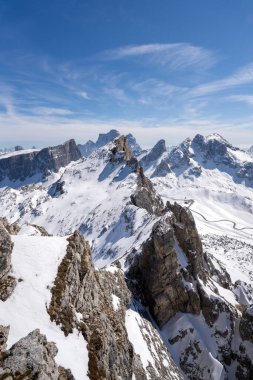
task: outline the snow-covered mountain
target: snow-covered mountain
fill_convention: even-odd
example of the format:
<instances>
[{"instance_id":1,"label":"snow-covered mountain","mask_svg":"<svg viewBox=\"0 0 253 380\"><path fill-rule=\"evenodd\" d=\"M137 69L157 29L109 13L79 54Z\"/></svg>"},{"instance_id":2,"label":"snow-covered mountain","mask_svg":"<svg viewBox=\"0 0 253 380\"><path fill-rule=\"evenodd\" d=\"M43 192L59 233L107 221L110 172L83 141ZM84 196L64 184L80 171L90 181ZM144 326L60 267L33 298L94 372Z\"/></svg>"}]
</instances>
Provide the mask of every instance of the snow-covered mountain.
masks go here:
<instances>
[{"instance_id":1,"label":"snow-covered mountain","mask_svg":"<svg viewBox=\"0 0 253 380\"><path fill-rule=\"evenodd\" d=\"M116 130L112 130L107 133L100 133L96 142L94 142L90 140L84 144L78 144L78 147L80 151L83 156L87 157L94 151L99 148L103 147L115 138L119 136L121 134ZM142 152L142 148L140 146L137 142L135 138L132 134L127 134L126 137L128 141L128 143L134 155L138 155Z\"/></svg>"},{"instance_id":2,"label":"snow-covered mountain","mask_svg":"<svg viewBox=\"0 0 253 380\"><path fill-rule=\"evenodd\" d=\"M231 145L218 134L205 137L198 135L192 140L188 139L170 151L166 149L164 140L160 140L151 150L144 152L138 146L133 136L120 136L115 130L101 135L88 154L78 155L72 142L74 155L70 155L68 149L60 149L62 158L55 166L45 160L42 166L35 164L37 177L30 168L27 172L15 170L16 160L6 161L0 185L0 207L2 219L2 234L0 238L0 279L2 286L0 309L0 321L5 359L1 363L4 372L17 370L22 373L25 360L18 360L18 351L35 362L52 340L58 348L49 350L44 365L48 378L69 378L68 367L75 379L112 379L116 378L129 379L250 379L253 375L253 314L252 309L253 289L252 266L253 161L252 156ZM29 162L41 153L35 152ZM16 165L25 161L19 158Z\"/></svg>"}]
</instances>

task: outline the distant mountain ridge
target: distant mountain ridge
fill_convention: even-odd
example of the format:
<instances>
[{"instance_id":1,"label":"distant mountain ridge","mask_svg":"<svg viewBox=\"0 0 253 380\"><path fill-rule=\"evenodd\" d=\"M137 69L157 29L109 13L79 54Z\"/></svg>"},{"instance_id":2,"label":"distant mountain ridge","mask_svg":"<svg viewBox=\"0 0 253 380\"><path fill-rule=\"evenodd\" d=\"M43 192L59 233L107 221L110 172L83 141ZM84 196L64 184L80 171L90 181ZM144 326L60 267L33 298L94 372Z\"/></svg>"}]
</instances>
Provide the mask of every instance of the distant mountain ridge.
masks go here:
<instances>
[{"instance_id":1,"label":"distant mountain ridge","mask_svg":"<svg viewBox=\"0 0 253 380\"><path fill-rule=\"evenodd\" d=\"M75 161L81 158L81 154L77 147L76 142L72 139L59 146L45 148L39 151L33 151L26 153L19 152L6 158L4 157L0 159L0 182L6 178L11 181L24 180L35 175L42 176L46 175L50 171L57 172L60 168L68 165L71 161Z\"/></svg>"},{"instance_id":2,"label":"distant mountain ridge","mask_svg":"<svg viewBox=\"0 0 253 380\"><path fill-rule=\"evenodd\" d=\"M100 133L96 142L91 141L93 140L89 140L84 144L78 144L78 147L80 151L83 156L87 157L95 150L107 144L117 137L119 137L120 133L116 130L112 129L114 130L111 130L107 133ZM133 153L133 154L138 155L142 152L142 150L140 146L137 142L135 138L132 134L127 134L126 137L128 141L128 143Z\"/></svg>"},{"instance_id":3,"label":"distant mountain ridge","mask_svg":"<svg viewBox=\"0 0 253 380\"><path fill-rule=\"evenodd\" d=\"M233 176L236 182L241 182L246 181L247 184L253 184L253 160L250 154L232 145L218 134L212 134L206 137L198 134L192 139L188 138L174 148L168 153L163 150L160 151L154 159L153 164L153 171L149 174L153 177L165 177L168 173L173 173L177 176L183 174L189 176L199 177L204 170L208 170L216 168L221 171ZM142 162L146 161L149 154L142 158Z\"/></svg>"}]
</instances>

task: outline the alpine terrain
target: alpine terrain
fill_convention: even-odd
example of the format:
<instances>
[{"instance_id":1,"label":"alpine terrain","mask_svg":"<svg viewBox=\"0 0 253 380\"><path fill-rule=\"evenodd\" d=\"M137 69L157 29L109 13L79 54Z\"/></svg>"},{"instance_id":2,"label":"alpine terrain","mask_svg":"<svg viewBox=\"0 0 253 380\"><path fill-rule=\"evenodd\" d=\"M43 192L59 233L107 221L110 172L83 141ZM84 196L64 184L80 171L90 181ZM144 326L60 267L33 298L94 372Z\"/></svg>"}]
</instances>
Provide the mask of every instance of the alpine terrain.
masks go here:
<instances>
[{"instance_id":1,"label":"alpine terrain","mask_svg":"<svg viewBox=\"0 0 253 380\"><path fill-rule=\"evenodd\" d=\"M244 380L253 378L253 151L244 151L234 146L217 134L188 138L179 145L168 149L161 138L152 149L143 150L132 135L123 136L115 129L108 133L100 134L96 142L77 143L72 139L56 147L2 152L0 159L0 379L117 380L184 380Z\"/></svg>"}]
</instances>

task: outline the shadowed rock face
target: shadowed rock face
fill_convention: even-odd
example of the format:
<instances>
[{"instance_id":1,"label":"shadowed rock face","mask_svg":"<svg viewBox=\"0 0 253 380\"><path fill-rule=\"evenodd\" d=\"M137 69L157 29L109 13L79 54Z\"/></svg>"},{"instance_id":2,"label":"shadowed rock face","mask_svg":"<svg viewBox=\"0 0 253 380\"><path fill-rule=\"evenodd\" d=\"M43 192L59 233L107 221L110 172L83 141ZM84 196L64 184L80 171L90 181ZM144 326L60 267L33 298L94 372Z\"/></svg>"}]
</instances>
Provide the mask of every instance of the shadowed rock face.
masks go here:
<instances>
[{"instance_id":1,"label":"shadowed rock face","mask_svg":"<svg viewBox=\"0 0 253 380\"><path fill-rule=\"evenodd\" d=\"M247 309L243 312L239 327L240 334L243 340L246 341L253 343L253 306Z\"/></svg>"},{"instance_id":2,"label":"shadowed rock face","mask_svg":"<svg viewBox=\"0 0 253 380\"><path fill-rule=\"evenodd\" d=\"M33 152L25 154L16 155L6 158L0 159L0 181L7 177L10 181L24 180L35 175L45 176L49 171L57 172L60 168L68 165L71 161L75 161L81 158L81 154L76 145L75 141L73 139L66 142L65 144L53 147L45 148L38 152Z\"/></svg>"},{"instance_id":3,"label":"shadowed rock face","mask_svg":"<svg viewBox=\"0 0 253 380\"><path fill-rule=\"evenodd\" d=\"M147 155L146 155L141 159L140 164L142 166L145 168L145 167L149 166L149 164L161 157L161 155L165 152L166 152L165 140L161 139L156 144Z\"/></svg>"},{"instance_id":4,"label":"shadowed rock face","mask_svg":"<svg viewBox=\"0 0 253 380\"><path fill-rule=\"evenodd\" d=\"M33 379L44 380L48 379L57 380L74 380L74 377L72 376L70 371L58 366L54 359L58 351L56 345L52 342L48 342L45 335L40 334L38 329L33 331L25 337L21 339L16 343L7 351L2 351L2 355L0 357L0 379ZM5 340L7 340L8 331L5 335ZM3 326L0 326L0 330L3 330Z\"/></svg>"},{"instance_id":5,"label":"shadowed rock face","mask_svg":"<svg viewBox=\"0 0 253 380\"><path fill-rule=\"evenodd\" d=\"M139 291L142 295L150 310L159 326L163 326L170 318L178 312L187 312L195 314L199 314L200 310L200 302L199 297L193 286L189 291L185 285L184 278L178 260L177 254L175 248L175 234L171 222L171 218L163 218L154 225L151 235L148 241L144 243L141 254L135 256L130 266L128 275L130 279L134 279L139 284Z\"/></svg>"}]
</instances>

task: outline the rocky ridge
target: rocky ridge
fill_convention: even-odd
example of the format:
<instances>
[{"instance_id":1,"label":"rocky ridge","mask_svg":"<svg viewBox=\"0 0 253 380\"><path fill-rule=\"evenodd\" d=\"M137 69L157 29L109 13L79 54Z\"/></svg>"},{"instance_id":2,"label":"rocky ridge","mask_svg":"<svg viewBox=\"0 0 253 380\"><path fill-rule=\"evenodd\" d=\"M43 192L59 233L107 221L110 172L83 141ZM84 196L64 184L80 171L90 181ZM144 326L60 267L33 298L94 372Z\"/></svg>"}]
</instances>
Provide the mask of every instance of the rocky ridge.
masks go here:
<instances>
[{"instance_id":1,"label":"rocky ridge","mask_svg":"<svg viewBox=\"0 0 253 380\"><path fill-rule=\"evenodd\" d=\"M50 172L58 172L61 167L65 167L72 161L76 161L81 158L81 154L78 149L74 140L72 139L61 145L53 147L45 148L39 151L34 151L30 153L22 153L5 158L0 159L0 181L7 179L10 181L23 181L37 175L41 179Z\"/></svg>"},{"instance_id":2,"label":"rocky ridge","mask_svg":"<svg viewBox=\"0 0 253 380\"><path fill-rule=\"evenodd\" d=\"M13 248L13 244L11 240L11 237L8 231L12 230L12 228L4 218L0 222L0 298L2 301L6 301L8 297L12 294L16 285L16 280L11 274L11 256Z\"/></svg>"},{"instance_id":3,"label":"rocky ridge","mask_svg":"<svg viewBox=\"0 0 253 380\"><path fill-rule=\"evenodd\" d=\"M210 379L216 378L223 379L229 378L231 362L237 363L237 373L242 371L248 380L252 374L252 367L253 357L249 354L245 354L248 350L242 345L235 344L235 339L250 340L251 322L251 311L244 311L240 324L241 330L236 339L236 322L240 316L240 309L239 299L234 306L221 296L222 289L234 290L230 277L222 267L218 272L211 261L203 250L202 244L192 215L190 211L176 203L172 204L168 202L162 216L154 225L149 239L143 243L141 253L130 256L127 260L129 268L127 274L130 288L137 299L147 306L158 325L163 330L169 323L171 332L175 329L173 325L173 317L190 314L200 318L204 317L206 328L210 330L210 336L217 348L216 357L222 364L222 369L218 377L210 372ZM179 364L189 379L201 379L206 378L208 372L212 365L212 359L208 358L208 351L204 343L200 342L193 326L174 335L169 332L169 341L172 346L185 343L185 350L181 349ZM226 325L221 327L221 320L226 318ZM137 206L143 207L140 201Z\"/></svg>"},{"instance_id":4,"label":"rocky ridge","mask_svg":"<svg viewBox=\"0 0 253 380\"><path fill-rule=\"evenodd\" d=\"M91 252L88 244L80 234L80 233L76 232L68 239L69 243L67 253L59 267L52 292L52 299L48 311L52 321L60 325L66 335L70 334L75 327L81 332L88 343L87 347L89 354L88 375L91 380L100 379L131 379L134 373L136 379L147 379L146 370L150 379L157 379L157 368L153 368L151 362L148 368L144 369L139 358L135 353L132 345L129 340L124 322L126 309L130 303L130 293L126 286L122 270L116 269L112 272L104 270L95 270L91 260ZM176 374L176 378L180 379L180 375L167 351L165 355L170 364L170 370L158 362L160 374L165 379L171 379L170 372L173 368ZM119 300L118 307L113 307L112 300L113 295ZM164 350L162 343L153 331L149 339L154 335L156 340ZM148 327L152 331L152 324Z\"/></svg>"}]
</instances>

